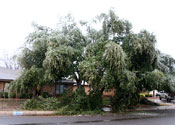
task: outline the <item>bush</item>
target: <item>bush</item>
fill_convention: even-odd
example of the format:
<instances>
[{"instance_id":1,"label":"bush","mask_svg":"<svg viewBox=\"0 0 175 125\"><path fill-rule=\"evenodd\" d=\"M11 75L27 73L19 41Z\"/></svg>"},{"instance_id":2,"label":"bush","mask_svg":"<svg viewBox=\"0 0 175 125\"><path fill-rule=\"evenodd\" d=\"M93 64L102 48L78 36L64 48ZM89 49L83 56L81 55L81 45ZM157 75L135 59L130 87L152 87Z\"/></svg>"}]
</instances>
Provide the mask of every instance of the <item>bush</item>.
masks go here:
<instances>
[{"instance_id":1,"label":"bush","mask_svg":"<svg viewBox=\"0 0 175 125\"><path fill-rule=\"evenodd\" d=\"M46 111L51 110L56 110L60 107L60 103L59 103L57 98L51 97L53 98L44 98L40 97L36 99L31 99L26 101L24 105L24 109L29 110L42 110Z\"/></svg>"},{"instance_id":2,"label":"bush","mask_svg":"<svg viewBox=\"0 0 175 125\"><path fill-rule=\"evenodd\" d=\"M140 97L140 98L144 98L145 96L145 94L143 93L139 93Z\"/></svg>"},{"instance_id":3,"label":"bush","mask_svg":"<svg viewBox=\"0 0 175 125\"><path fill-rule=\"evenodd\" d=\"M73 98L73 95L71 91L70 90L66 90L63 94L61 98L61 105L66 106L64 105L69 105L71 102Z\"/></svg>"},{"instance_id":4,"label":"bush","mask_svg":"<svg viewBox=\"0 0 175 125\"><path fill-rule=\"evenodd\" d=\"M94 92L90 92L88 98L88 103L90 110L101 110L103 106L103 102L102 93L96 92L92 91Z\"/></svg>"},{"instance_id":5,"label":"bush","mask_svg":"<svg viewBox=\"0 0 175 125\"><path fill-rule=\"evenodd\" d=\"M110 103L110 98L103 98L103 106L108 106L112 103Z\"/></svg>"},{"instance_id":6,"label":"bush","mask_svg":"<svg viewBox=\"0 0 175 125\"><path fill-rule=\"evenodd\" d=\"M139 99L140 99L138 94L136 93L129 93L128 91L128 93L124 91L120 90L119 90L115 92L115 94L111 99L112 110L115 111L125 111L129 109L133 108L133 106L137 105L139 103Z\"/></svg>"},{"instance_id":7,"label":"bush","mask_svg":"<svg viewBox=\"0 0 175 125\"><path fill-rule=\"evenodd\" d=\"M145 94L145 97L153 97L153 94Z\"/></svg>"},{"instance_id":8,"label":"bush","mask_svg":"<svg viewBox=\"0 0 175 125\"><path fill-rule=\"evenodd\" d=\"M3 92L0 92L0 98L3 98Z\"/></svg>"},{"instance_id":9,"label":"bush","mask_svg":"<svg viewBox=\"0 0 175 125\"><path fill-rule=\"evenodd\" d=\"M64 106L58 109L59 110L55 113L58 115L79 115L77 114L81 115L79 114L84 115L92 115L97 114L101 114L104 112L101 110L95 110L89 111L91 110L83 111L78 111L73 108L73 107L67 105L65 106Z\"/></svg>"},{"instance_id":10,"label":"bush","mask_svg":"<svg viewBox=\"0 0 175 125\"><path fill-rule=\"evenodd\" d=\"M56 110L60 107L60 103L59 103L57 98L51 97L52 98L48 98L44 99L45 98L41 99L42 105L42 110L48 111L46 110Z\"/></svg>"},{"instance_id":11,"label":"bush","mask_svg":"<svg viewBox=\"0 0 175 125\"><path fill-rule=\"evenodd\" d=\"M8 92L4 92L3 94L3 98L8 98Z\"/></svg>"},{"instance_id":12,"label":"bush","mask_svg":"<svg viewBox=\"0 0 175 125\"><path fill-rule=\"evenodd\" d=\"M28 93L27 95L26 93L26 98L30 99L34 96L33 95L32 93Z\"/></svg>"},{"instance_id":13,"label":"bush","mask_svg":"<svg viewBox=\"0 0 175 125\"><path fill-rule=\"evenodd\" d=\"M149 99L143 98L141 99L140 100L140 104L150 105L155 106L161 106L159 104L148 100Z\"/></svg>"},{"instance_id":14,"label":"bush","mask_svg":"<svg viewBox=\"0 0 175 125\"><path fill-rule=\"evenodd\" d=\"M41 103L35 99L29 99L31 100L27 100L24 104L24 109L29 110L41 109Z\"/></svg>"},{"instance_id":15,"label":"bush","mask_svg":"<svg viewBox=\"0 0 175 125\"><path fill-rule=\"evenodd\" d=\"M20 93L19 96L19 98L26 98L27 95L24 93Z\"/></svg>"},{"instance_id":16,"label":"bush","mask_svg":"<svg viewBox=\"0 0 175 125\"><path fill-rule=\"evenodd\" d=\"M10 98L16 98L16 93L10 93Z\"/></svg>"},{"instance_id":17,"label":"bush","mask_svg":"<svg viewBox=\"0 0 175 125\"><path fill-rule=\"evenodd\" d=\"M149 94L149 97L153 97L153 94Z\"/></svg>"},{"instance_id":18,"label":"bush","mask_svg":"<svg viewBox=\"0 0 175 125\"><path fill-rule=\"evenodd\" d=\"M42 95L43 98L47 98L50 97L49 93L47 92L43 92Z\"/></svg>"},{"instance_id":19,"label":"bush","mask_svg":"<svg viewBox=\"0 0 175 125\"><path fill-rule=\"evenodd\" d=\"M77 88L77 89L73 95L73 99L71 103L73 105L71 106L75 108L74 109L78 111L81 110L88 110L89 108L89 104L88 103L89 101L88 96L87 96L83 87L81 87Z\"/></svg>"}]
</instances>

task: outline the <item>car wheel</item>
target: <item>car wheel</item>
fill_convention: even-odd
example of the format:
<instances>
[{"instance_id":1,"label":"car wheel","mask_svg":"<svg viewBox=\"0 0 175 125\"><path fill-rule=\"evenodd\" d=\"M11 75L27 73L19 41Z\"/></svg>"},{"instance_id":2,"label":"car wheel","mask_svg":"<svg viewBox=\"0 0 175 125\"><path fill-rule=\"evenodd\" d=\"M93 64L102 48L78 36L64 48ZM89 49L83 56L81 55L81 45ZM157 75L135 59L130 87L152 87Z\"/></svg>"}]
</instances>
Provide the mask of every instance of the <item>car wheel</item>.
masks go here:
<instances>
[{"instance_id":1,"label":"car wheel","mask_svg":"<svg viewBox=\"0 0 175 125\"><path fill-rule=\"evenodd\" d=\"M159 96L159 99L162 100L161 96Z\"/></svg>"},{"instance_id":2,"label":"car wheel","mask_svg":"<svg viewBox=\"0 0 175 125\"><path fill-rule=\"evenodd\" d=\"M167 98L167 102L170 102L170 100L171 99Z\"/></svg>"}]
</instances>

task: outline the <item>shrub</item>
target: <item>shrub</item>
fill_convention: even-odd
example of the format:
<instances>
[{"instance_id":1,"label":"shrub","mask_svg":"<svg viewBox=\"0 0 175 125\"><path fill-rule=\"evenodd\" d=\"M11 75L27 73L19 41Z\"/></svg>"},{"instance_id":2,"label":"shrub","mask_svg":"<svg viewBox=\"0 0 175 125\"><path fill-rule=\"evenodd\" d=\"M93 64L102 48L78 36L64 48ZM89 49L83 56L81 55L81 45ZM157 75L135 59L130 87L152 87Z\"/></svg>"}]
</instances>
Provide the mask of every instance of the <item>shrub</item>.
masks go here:
<instances>
[{"instance_id":1,"label":"shrub","mask_svg":"<svg viewBox=\"0 0 175 125\"><path fill-rule=\"evenodd\" d=\"M51 97L53 98L44 98L40 97L36 99L31 99L26 101L24 105L24 109L29 110L42 110L46 111L51 110L56 110L60 107L60 103L59 103L57 98Z\"/></svg>"},{"instance_id":2,"label":"shrub","mask_svg":"<svg viewBox=\"0 0 175 125\"><path fill-rule=\"evenodd\" d=\"M110 103L110 98L103 98L103 106L108 106L112 103Z\"/></svg>"},{"instance_id":3,"label":"shrub","mask_svg":"<svg viewBox=\"0 0 175 125\"><path fill-rule=\"evenodd\" d=\"M140 97L140 98L144 98L145 96L145 94L143 93L139 93Z\"/></svg>"},{"instance_id":4,"label":"shrub","mask_svg":"<svg viewBox=\"0 0 175 125\"><path fill-rule=\"evenodd\" d=\"M96 92L92 91L94 92L90 92L88 98L89 103L88 101L88 103L90 110L101 110L103 106L103 102L102 93Z\"/></svg>"},{"instance_id":5,"label":"shrub","mask_svg":"<svg viewBox=\"0 0 175 125\"><path fill-rule=\"evenodd\" d=\"M89 103L88 97L85 92L84 88L82 87L81 87L77 88L77 89L73 95L73 99L71 103L75 110L88 110L89 108L88 101Z\"/></svg>"},{"instance_id":6,"label":"shrub","mask_svg":"<svg viewBox=\"0 0 175 125\"><path fill-rule=\"evenodd\" d=\"M153 97L153 94L149 94L149 97Z\"/></svg>"},{"instance_id":7,"label":"shrub","mask_svg":"<svg viewBox=\"0 0 175 125\"><path fill-rule=\"evenodd\" d=\"M3 94L3 98L8 98L8 92L4 92Z\"/></svg>"},{"instance_id":8,"label":"shrub","mask_svg":"<svg viewBox=\"0 0 175 125\"><path fill-rule=\"evenodd\" d=\"M32 93L28 93L27 95L26 93L26 98L27 98L31 99L33 96L33 94Z\"/></svg>"},{"instance_id":9,"label":"shrub","mask_svg":"<svg viewBox=\"0 0 175 125\"><path fill-rule=\"evenodd\" d=\"M145 97L153 97L153 94L145 94Z\"/></svg>"},{"instance_id":10,"label":"shrub","mask_svg":"<svg viewBox=\"0 0 175 125\"><path fill-rule=\"evenodd\" d=\"M43 98L47 98L50 97L49 93L47 92L43 92L42 95Z\"/></svg>"},{"instance_id":11,"label":"shrub","mask_svg":"<svg viewBox=\"0 0 175 125\"><path fill-rule=\"evenodd\" d=\"M3 92L0 92L0 98L3 98Z\"/></svg>"},{"instance_id":12,"label":"shrub","mask_svg":"<svg viewBox=\"0 0 175 125\"><path fill-rule=\"evenodd\" d=\"M66 106L64 105L69 105L71 102L73 98L72 92L70 90L66 90L63 94L61 98L61 105Z\"/></svg>"},{"instance_id":13,"label":"shrub","mask_svg":"<svg viewBox=\"0 0 175 125\"><path fill-rule=\"evenodd\" d=\"M145 97L149 97L149 94L145 94Z\"/></svg>"},{"instance_id":14,"label":"shrub","mask_svg":"<svg viewBox=\"0 0 175 125\"><path fill-rule=\"evenodd\" d=\"M151 101L145 98L141 98L143 99L140 99L140 104L150 105L155 106L161 106L159 104Z\"/></svg>"},{"instance_id":15,"label":"shrub","mask_svg":"<svg viewBox=\"0 0 175 125\"><path fill-rule=\"evenodd\" d=\"M35 99L29 99L31 100L27 100L24 104L24 109L28 110L41 109L41 103Z\"/></svg>"},{"instance_id":16,"label":"shrub","mask_svg":"<svg viewBox=\"0 0 175 125\"><path fill-rule=\"evenodd\" d=\"M140 99L138 94L136 93L128 93L124 91L119 90L121 91L116 91L115 94L111 99L112 110L115 111L127 111L125 110L133 108L133 106L137 105L139 103L139 99Z\"/></svg>"},{"instance_id":17,"label":"shrub","mask_svg":"<svg viewBox=\"0 0 175 125\"><path fill-rule=\"evenodd\" d=\"M16 93L10 93L10 98L16 98Z\"/></svg>"},{"instance_id":18,"label":"shrub","mask_svg":"<svg viewBox=\"0 0 175 125\"><path fill-rule=\"evenodd\" d=\"M42 110L46 110L44 111L51 110L56 110L60 107L60 103L59 103L57 98L51 97L52 98L48 98L44 99L44 98L41 100L42 104Z\"/></svg>"},{"instance_id":19,"label":"shrub","mask_svg":"<svg viewBox=\"0 0 175 125\"><path fill-rule=\"evenodd\" d=\"M20 93L19 96L19 98L26 98L26 94L24 93Z\"/></svg>"}]
</instances>

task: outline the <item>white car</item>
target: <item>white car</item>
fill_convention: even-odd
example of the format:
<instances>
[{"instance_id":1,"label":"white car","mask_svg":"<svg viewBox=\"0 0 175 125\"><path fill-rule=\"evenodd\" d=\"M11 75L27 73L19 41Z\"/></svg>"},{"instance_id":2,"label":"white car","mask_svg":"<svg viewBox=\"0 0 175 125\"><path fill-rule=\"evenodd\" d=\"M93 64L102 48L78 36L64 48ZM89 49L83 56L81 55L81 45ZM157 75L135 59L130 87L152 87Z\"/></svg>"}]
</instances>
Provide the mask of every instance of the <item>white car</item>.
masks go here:
<instances>
[{"instance_id":1,"label":"white car","mask_svg":"<svg viewBox=\"0 0 175 125\"><path fill-rule=\"evenodd\" d=\"M169 94L163 91L160 91L159 94L159 98L160 100L164 99L168 102L172 102L170 101L175 99L175 95L173 94Z\"/></svg>"}]
</instances>

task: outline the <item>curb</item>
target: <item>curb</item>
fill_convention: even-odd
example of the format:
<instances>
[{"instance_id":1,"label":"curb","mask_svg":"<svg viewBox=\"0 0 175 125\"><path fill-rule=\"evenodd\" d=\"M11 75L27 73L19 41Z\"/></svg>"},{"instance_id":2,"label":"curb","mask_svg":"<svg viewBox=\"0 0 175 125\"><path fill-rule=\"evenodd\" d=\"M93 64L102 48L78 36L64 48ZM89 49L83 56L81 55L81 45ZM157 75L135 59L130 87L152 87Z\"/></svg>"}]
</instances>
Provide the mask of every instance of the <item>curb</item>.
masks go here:
<instances>
[{"instance_id":1,"label":"curb","mask_svg":"<svg viewBox=\"0 0 175 125\"><path fill-rule=\"evenodd\" d=\"M43 116L54 115L57 113L54 111L0 111L0 115L2 116L6 115L5 116L9 115L7 116Z\"/></svg>"},{"instance_id":2,"label":"curb","mask_svg":"<svg viewBox=\"0 0 175 125\"><path fill-rule=\"evenodd\" d=\"M135 111L146 111L159 110L171 110L175 109L175 106L158 106L154 107L142 108L137 108L133 110Z\"/></svg>"}]
</instances>

